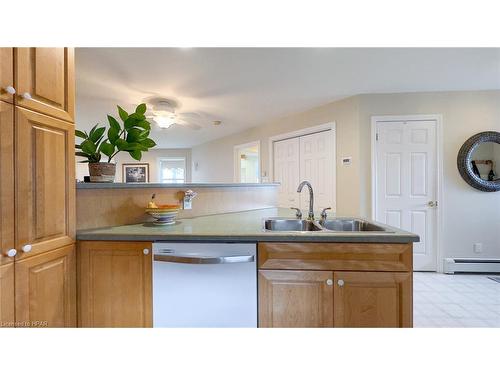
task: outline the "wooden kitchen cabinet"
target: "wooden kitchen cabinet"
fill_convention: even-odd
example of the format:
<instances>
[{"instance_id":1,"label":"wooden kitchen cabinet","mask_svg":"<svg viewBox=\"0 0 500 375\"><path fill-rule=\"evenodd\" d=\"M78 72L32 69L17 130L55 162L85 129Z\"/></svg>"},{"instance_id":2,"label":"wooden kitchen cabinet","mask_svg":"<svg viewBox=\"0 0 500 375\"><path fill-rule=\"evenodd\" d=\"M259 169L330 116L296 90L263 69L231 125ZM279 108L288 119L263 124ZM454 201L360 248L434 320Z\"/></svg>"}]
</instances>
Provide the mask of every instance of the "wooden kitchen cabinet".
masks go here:
<instances>
[{"instance_id":1,"label":"wooden kitchen cabinet","mask_svg":"<svg viewBox=\"0 0 500 375\"><path fill-rule=\"evenodd\" d=\"M18 105L53 117L72 122L74 121L75 82L74 71L74 48L15 48L16 56L15 62L16 77L15 87L17 92L16 101Z\"/></svg>"},{"instance_id":2,"label":"wooden kitchen cabinet","mask_svg":"<svg viewBox=\"0 0 500 375\"><path fill-rule=\"evenodd\" d=\"M333 327L333 273L325 271L290 271L260 270L258 278L259 282L259 327Z\"/></svg>"},{"instance_id":3,"label":"wooden kitchen cabinet","mask_svg":"<svg viewBox=\"0 0 500 375\"><path fill-rule=\"evenodd\" d=\"M1 47L0 50L0 100L2 100L9 103L13 103L14 95L6 90L9 87L14 87L14 48Z\"/></svg>"},{"instance_id":4,"label":"wooden kitchen cabinet","mask_svg":"<svg viewBox=\"0 0 500 375\"><path fill-rule=\"evenodd\" d=\"M13 262L14 258L8 256L8 251L15 248L14 237L14 220L15 216L14 205L14 180L13 176L14 172L14 106L0 101L0 196L0 265Z\"/></svg>"},{"instance_id":5,"label":"wooden kitchen cabinet","mask_svg":"<svg viewBox=\"0 0 500 375\"><path fill-rule=\"evenodd\" d=\"M79 327L152 327L152 257L151 252L152 244L147 242L79 241L78 246L78 269Z\"/></svg>"},{"instance_id":6,"label":"wooden kitchen cabinet","mask_svg":"<svg viewBox=\"0 0 500 375\"><path fill-rule=\"evenodd\" d=\"M76 294L75 233L74 124L66 121L73 121L74 101L73 50L65 48L0 48L0 313L1 326L76 326Z\"/></svg>"},{"instance_id":7,"label":"wooden kitchen cabinet","mask_svg":"<svg viewBox=\"0 0 500 375\"><path fill-rule=\"evenodd\" d=\"M76 279L75 246L71 245L15 262L15 303L16 325L20 327L76 327Z\"/></svg>"},{"instance_id":8,"label":"wooden kitchen cabinet","mask_svg":"<svg viewBox=\"0 0 500 375\"><path fill-rule=\"evenodd\" d=\"M14 263L0 265L0 327L13 327L15 319L14 296Z\"/></svg>"},{"instance_id":9,"label":"wooden kitchen cabinet","mask_svg":"<svg viewBox=\"0 0 500 375\"><path fill-rule=\"evenodd\" d=\"M412 244L348 243L258 243L259 283L259 327L412 327L412 313L413 309L412 294Z\"/></svg>"},{"instance_id":10,"label":"wooden kitchen cabinet","mask_svg":"<svg viewBox=\"0 0 500 375\"><path fill-rule=\"evenodd\" d=\"M391 328L412 326L412 274L408 272L404 273L384 272L334 272L334 327L382 327Z\"/></svg>"},{"instance_id":11,"label":"wooden kitchen cabinet","mask_svg":"<svg viewBox=\"0 0 500 375\"><path fill-rule=\"evenodd\" d=\"M18 258L31 256L74 243L75 231L75 187L74 128L73 124L21 108L16 108L16 158L17 164L16 177L16 244L18 251ZM31 245L31 251L27 252L22 251L26 245Z\"/></svg>"}]
</instances>

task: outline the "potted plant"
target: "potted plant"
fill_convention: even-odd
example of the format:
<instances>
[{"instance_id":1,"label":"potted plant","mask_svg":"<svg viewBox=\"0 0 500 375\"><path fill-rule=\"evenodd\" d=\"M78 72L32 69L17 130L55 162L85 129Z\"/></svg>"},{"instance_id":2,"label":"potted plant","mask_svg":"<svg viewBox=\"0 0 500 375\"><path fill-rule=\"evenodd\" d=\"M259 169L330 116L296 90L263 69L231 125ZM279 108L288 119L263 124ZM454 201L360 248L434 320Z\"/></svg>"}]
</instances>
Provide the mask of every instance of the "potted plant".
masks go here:
<instances>
[{"instance_id":1,"label":"potted plant","mask_svg":"<svg viewBox=\"0 0 500 375\"><path fill-rule=\"evenodd\" d=\"M89 133L79 130L75 130L75 135L82 139L81 143L75 145L76 149L75 155L86 158L81 163L88 163L91 182L114 182L116 170L116 164L111 161L120 151L128 152L133 159L140 161L144 152L157 145L149 136L151 127L145 116L146 109L146 105L143 103L138 105L134 113L129 114L121 107L117 106L119 116L123 123L121 125L113 116L108 115L109 128L106 134L106 126L100 127L98 123L91 129ZM108 157L107 162L101 162L102 154Z\"/></svg>"}]
</instances>

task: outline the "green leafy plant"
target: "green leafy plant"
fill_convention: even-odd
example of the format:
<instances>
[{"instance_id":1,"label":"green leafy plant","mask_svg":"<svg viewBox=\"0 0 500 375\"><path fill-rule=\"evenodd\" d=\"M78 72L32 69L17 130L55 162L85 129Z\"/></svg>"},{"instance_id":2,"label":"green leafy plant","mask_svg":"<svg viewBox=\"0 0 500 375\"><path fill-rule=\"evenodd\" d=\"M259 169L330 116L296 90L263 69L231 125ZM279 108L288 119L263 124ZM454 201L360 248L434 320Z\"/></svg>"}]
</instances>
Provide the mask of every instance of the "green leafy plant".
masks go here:
<instances>
[{"instance_id":1,"label":"green leafy plant","mask_svg":"<svg viewBox=\"0 0 500 375\"><path fill-rule=\"evenodd\" d=\"M103 154L108 157L108 162L121 151L128 152L132 158L139 161L142 157L142 153L157 145L149 136L151 127L145 116L146 106L143 102L142 104L138 105L134 113L129 114L121 107L117 105L119 117L123 124L112 116L108 115L109 128L107 131L107 138L104 138L106 131L106 127L100 127L97 123L89 133L78 130L74 131L76 136L84 140L75 146L77 150L75 155L87 158L82 163L96 163L101 161L101 155Z\"/></svg>"}]
</instances>

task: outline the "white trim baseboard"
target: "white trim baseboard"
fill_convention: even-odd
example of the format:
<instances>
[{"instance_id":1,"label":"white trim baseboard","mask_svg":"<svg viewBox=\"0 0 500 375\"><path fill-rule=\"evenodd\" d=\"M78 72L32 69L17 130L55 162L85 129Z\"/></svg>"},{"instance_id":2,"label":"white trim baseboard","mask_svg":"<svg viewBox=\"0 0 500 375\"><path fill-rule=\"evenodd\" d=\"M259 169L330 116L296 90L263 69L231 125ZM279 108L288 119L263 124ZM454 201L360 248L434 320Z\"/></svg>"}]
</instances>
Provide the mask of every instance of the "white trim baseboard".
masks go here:
<instances>
[{"instance_id":1,"label":"white trim baseboard","mask_svg":"<svg viewBox=\"0 0 500 375\"><path fill-rule=\"evenodd\" d=\"M454 274L455 272L478 273L500 273L500 259L491 259L469 258L445 258L443 264L444 273L449 274Z\"/></svg>"}]
</instances>

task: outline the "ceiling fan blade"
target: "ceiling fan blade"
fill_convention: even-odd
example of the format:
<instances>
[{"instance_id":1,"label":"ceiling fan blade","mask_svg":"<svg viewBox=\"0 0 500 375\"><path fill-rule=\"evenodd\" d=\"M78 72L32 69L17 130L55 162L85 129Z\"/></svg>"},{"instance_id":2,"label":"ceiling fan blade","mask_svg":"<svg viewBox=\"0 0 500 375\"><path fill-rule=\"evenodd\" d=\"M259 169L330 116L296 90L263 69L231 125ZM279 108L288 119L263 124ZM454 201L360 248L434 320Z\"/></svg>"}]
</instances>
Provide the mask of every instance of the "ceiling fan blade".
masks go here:
<instances>
[{"instance_id":1,"label":"ceiling fan blade","mask_svg":"<svg viewBox=\"0 0 500 375\"><path fill-rule=\"evenodd\" d=\"M196 118L200 118L203 116L199 113L195 112L182 112L177 114L181 117Z\"/></svg>"},{"instance_id":2,"label":"ceiling fan blade","mask_svg":"<svg viewBox=\"0 0 500 375\"><path fill-rule=\"evenodd\" d=\"M203 128L199 125L190 123L188 123L184 125L192 130L200 130Z\"/></svg>"}]
</instances>

